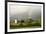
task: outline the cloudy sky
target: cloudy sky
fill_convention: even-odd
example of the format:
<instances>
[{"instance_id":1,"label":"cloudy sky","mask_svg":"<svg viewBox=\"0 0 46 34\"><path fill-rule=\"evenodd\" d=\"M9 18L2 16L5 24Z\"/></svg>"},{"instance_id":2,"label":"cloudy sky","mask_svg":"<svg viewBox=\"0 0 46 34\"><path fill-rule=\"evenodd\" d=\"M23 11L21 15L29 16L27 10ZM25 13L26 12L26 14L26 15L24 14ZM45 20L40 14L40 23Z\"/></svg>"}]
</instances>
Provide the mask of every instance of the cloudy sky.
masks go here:
<instances>
[{"instance_id":1,"label":"cloudy sky","mask_svg":"<svg viewBox=\"0 0 46 34\"><path fill-rule=\"evenodd\" d=\"M41 13L41 6L39 5L32 5L28 4L24 3L26 4L22 3L13 3L9 4L9 14L11 15L9 15L11 19L16 19L14 18L18 19L16 18L21 19L25 19L29 17L31 17L33 19L37 19L37 17L40 17Z\"/></svg>"}]
</instances>

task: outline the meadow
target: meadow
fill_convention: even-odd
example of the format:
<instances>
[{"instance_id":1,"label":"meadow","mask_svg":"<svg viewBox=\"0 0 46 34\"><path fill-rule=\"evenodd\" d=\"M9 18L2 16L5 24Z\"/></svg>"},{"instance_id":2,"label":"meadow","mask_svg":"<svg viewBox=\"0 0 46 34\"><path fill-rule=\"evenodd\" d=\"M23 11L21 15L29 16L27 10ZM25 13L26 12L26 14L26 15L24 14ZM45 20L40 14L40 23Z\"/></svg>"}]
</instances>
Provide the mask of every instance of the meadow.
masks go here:
<instances>
[{"instance_id":1,"label":"meadow","mask_svg":"<svg viewBox=\"0 0 46 34\"><path fill-rule=\"evenodd\" d=\"M10 25L10 29L14 29L25 28L37 28L41 27L41 20L39 19L35 20L29 19L27 20L26 21L24 20L19 21L19 19L16 24L14 19L12 22L11 20Z\"/></svg>"}]
</instances>

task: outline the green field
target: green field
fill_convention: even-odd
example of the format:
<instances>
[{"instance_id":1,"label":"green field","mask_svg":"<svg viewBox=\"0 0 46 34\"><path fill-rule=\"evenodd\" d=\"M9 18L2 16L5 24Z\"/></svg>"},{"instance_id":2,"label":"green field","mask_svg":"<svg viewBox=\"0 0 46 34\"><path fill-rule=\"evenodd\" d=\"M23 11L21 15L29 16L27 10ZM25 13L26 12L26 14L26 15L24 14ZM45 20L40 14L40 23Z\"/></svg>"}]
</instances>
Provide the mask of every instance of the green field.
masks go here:
<instances>
[{"instance_id":1,"label":"green field","mask_svg":"<svg viewBox=\"0 0 46 34\"><path fill-rule=\"evenodd\" d=\"M24 20L18 21L17 25L14 21L12 22L10 22L10 29L14 29L25 28L37 28L41 27L41 20L40 19L34 20L30 19L25 21Z\"/></svg>"}]
</instances>

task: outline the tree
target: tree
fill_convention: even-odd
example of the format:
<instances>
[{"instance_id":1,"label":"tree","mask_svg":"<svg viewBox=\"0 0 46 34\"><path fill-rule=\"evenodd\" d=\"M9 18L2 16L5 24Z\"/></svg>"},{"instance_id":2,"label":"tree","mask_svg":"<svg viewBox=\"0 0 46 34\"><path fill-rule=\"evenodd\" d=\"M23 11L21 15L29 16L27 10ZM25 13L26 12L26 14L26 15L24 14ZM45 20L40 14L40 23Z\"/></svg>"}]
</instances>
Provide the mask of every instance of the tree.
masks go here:
<instances>
[{"instance_id":1,"label":"tree","mask_svg":"<svg viewBox=\"0 0 46 34\"><path fill-rule=\"evenodd\" d=\"M24 23L24 20L21 20L21 23Z\"/></svg>"},{"instance_id":2,"label":"tree","mask_svg":"<svg viewBox=\"0 0 46 34\"><path fill-rule=\"evenodd\" d=\"M28 19L28 23L32 23L34 21L31 19L32 18Z\"/></svg>"}]
</instances>

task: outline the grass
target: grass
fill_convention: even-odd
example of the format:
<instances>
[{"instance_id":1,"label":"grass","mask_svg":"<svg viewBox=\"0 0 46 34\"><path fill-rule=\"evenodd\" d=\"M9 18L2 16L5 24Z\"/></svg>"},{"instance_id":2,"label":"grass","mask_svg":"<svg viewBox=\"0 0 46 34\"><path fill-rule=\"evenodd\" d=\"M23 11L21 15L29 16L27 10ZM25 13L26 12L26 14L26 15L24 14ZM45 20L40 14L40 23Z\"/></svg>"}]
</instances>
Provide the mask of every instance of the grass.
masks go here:
<instances>
[{"instance_id":1,"label":"grass","mask_svg":"<svg viewBox=\"0 0 46 34\"><path fill-rule=\"evenodd\" d=\"M25 28L37 28L41 27L41 21L39 20L31 20L31 19L27 21L26 22L22 20L20 23L19 21L16 25L13 21L13 23L10 23L10 29L14 29Z\"/></svg>"}]
</instances>

